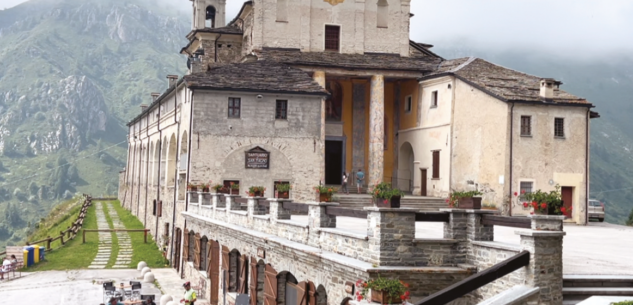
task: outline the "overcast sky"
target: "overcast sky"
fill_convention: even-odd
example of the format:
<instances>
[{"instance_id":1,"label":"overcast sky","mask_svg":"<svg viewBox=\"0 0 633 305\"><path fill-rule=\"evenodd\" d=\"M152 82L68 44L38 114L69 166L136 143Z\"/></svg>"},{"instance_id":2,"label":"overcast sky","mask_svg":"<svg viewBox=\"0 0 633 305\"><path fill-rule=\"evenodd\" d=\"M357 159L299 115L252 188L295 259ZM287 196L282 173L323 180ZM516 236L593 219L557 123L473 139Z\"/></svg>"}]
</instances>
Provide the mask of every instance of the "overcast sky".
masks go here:
<instances>
[{"instance_id":1,"label":"overcast sky","mask_svg":"<svg viewBox=\"0 0 633 305\"><path fill-rule=\"evenodd\" d=\"M439 46L458 43L469 48L492 50L523 49L537 49L567 56L598 56L618 52L633 52L633 0L412 0L412 12L416 16L412 19L411 30L411 39ZM244 0L227 0L227 21L232 19L238 12ZM172 3L182 9L187 10L191 9L191 2L187 0L161 0ZM27 0L0 0L0 8L13 6Z\"/></svg>"}]
</instances>

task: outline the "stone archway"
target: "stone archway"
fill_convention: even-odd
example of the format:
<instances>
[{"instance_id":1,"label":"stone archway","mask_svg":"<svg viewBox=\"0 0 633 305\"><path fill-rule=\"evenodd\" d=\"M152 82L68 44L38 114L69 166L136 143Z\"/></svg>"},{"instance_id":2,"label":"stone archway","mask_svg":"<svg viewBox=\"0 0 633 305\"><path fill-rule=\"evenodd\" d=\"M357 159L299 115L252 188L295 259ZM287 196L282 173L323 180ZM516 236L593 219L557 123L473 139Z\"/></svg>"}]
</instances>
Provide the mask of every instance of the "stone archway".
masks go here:
<instances>
[{"instance_id":1,"label":"stone archway","mask_svg":"<svg viewBox=\"0 0 633 305\"><path fill-rule=\"evenodd\" d=\"M412 147L409 142L404 142L401 146L399 150L398 161L398 176L397 187L406 192L413 192L415 170L414 169L414 152Z\"/></svg>"}]
</instances>

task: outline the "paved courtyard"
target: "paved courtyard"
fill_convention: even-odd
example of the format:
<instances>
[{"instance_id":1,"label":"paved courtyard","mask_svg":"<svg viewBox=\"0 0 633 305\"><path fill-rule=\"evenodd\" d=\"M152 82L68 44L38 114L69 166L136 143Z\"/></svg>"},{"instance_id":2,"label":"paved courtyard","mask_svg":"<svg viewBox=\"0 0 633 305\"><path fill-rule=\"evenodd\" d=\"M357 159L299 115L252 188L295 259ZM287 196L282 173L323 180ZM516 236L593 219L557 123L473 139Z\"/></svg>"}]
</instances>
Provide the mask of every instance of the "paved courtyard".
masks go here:
<instances>
[{"instance_id":1,"label":"paved courtyard","mask_svg":"<svg viewBox=\"0 0 633 305\"><path fill-rule=\"evenodd\" d=\"M564 231L568 234L564 237L563 250L563 272L567 275L575 274L610 275L633 275L633 262L630 251L633 247L633 227L629 227L604 223L592 222L587 226L580 226L572 224L565 224ZM416 227L416 238L442 238L443 232L443 223L417 222ZM367 220L357 218L337 217L337 228L360 234L366 234ZM495 241L513 244L519 244L519 236L514 233L522 229L507 227L495 226ZM299 216L293 215L291 220L307 224L307 216Z\"/></svg>"}]
</instances>

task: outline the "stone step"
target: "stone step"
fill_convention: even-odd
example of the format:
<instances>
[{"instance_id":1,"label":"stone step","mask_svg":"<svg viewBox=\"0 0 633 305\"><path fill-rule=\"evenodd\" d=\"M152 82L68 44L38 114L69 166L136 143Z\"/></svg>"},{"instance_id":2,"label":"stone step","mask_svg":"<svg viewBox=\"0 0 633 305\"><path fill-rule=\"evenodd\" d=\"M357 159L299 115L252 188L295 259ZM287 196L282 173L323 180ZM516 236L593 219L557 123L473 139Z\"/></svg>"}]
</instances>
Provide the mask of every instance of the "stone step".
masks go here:
<instances>
[{"instance_id":1,"label":"stone step","mask_svg":"<svg viewBox=\"0 0 633 305\"><path fill-rule=\"evenodd\" d=\"M633 276L605 275L568 275L563 277L563 287L633 287Z\"/></svg>"},{"instance_id":2,"label":"stone step","mask_svg":"<svg viewBox=\"0 0 633 305\"><path fill-rule=\"evenodd\" d=\"M562 292L563 296L572 295L602 296L629 296L633 295L633 287L564 287Z\"/></svg>"}]
</instances>

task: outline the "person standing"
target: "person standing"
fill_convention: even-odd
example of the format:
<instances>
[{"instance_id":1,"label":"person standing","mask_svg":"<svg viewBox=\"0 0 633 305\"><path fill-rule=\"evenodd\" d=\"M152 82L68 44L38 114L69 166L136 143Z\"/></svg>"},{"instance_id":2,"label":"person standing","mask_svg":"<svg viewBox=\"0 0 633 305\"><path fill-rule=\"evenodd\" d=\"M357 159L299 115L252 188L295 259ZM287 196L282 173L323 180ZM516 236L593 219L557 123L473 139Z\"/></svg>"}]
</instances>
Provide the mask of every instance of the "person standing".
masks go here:
<instances>
[{"instance_id":1,"label":"person standing","mask_svg":"<svg viewBox=\"0 0 633 305\"><path fill-rule=\"evenodd\" d=\"M342 192L349 194L348 188L347 183L348 185L348 176L346 172L343 173L342 182Z\"/></svg>"},{"instance_id":2,"label":"person standing","mask_svg":"<svg viewBox=\"0 0 633 305\"><path fill-rule=\"evenodd\" d=\"M365 177L365 175L362 170L363 169L358 169L358 171L356 175L357 182L357 186L358 194L362 193L361 192L361 189L363 184L362 184Z\"/></svg>"},{"instance_id":3,"label":"person standing","mask_svg":"<svg viewBox=\"0 0 633 305\"><path fill-rule=\"evenodd\" d=\"M180 303L184 303L187 305L193 305L197 301L196 297L197 297L195 292L192 288L191 290L191 286L190 282L186 282L183 286L185 290L184 298L180 300Z\"/></svg>"}]
</instances>

